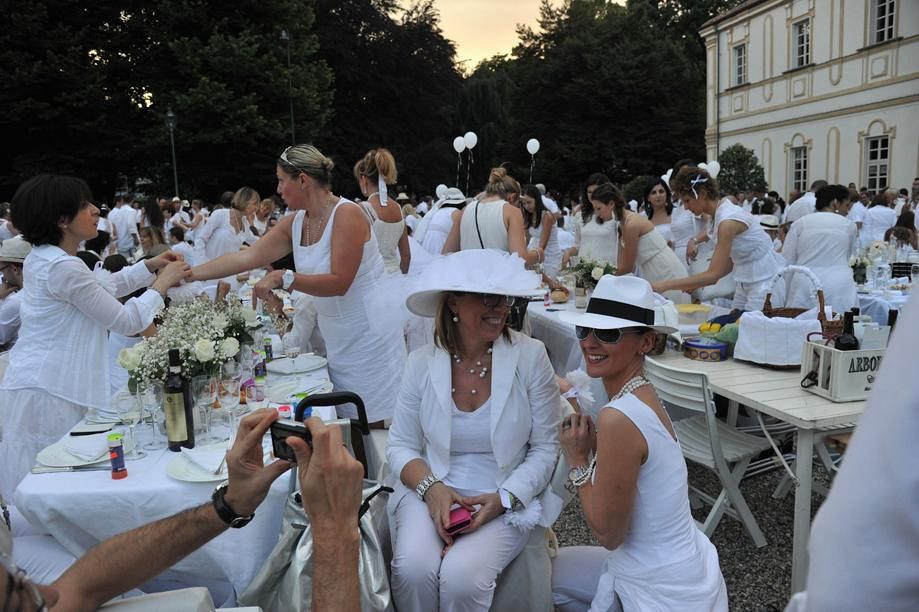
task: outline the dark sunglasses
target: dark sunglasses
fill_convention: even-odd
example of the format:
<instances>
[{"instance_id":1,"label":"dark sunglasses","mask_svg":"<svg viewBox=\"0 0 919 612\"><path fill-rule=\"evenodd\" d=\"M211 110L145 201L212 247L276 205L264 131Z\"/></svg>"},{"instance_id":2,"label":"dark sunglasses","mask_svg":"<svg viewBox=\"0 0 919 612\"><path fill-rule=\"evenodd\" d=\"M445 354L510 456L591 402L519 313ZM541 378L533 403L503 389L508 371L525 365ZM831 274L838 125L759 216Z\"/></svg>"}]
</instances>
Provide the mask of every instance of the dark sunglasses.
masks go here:
<instances>
[{"instance_id":1,"label":"dark sunglasses","mask_svg":"<svg viewBox=\"0 0 919 612\"><path fill-rule=\"evenodd\" d=\"M640 328L636 329L632 328L618 329L598 329L589 327L575 326L576 335L579 341L586 340L592 332L594 336L600 343L607 344L616 344L620 342L624 334L631 333L639 334L647 331L647 328Z\"/></svg>"},{"instance_id":2,"label":"dark sunglasses","mask_svg":"<svg viewBox=\"0 0 919 612\"><path fill-rule=\"evenodd\" d=\"M479 296L481 299L483 304L488 308L495 308L501 305L506 305L507 307L511 307L515 304L517 297L511 296L485 293L463 292L455 292L455 295L459 296L466 295Z\"/></svg>"}]
</instances>

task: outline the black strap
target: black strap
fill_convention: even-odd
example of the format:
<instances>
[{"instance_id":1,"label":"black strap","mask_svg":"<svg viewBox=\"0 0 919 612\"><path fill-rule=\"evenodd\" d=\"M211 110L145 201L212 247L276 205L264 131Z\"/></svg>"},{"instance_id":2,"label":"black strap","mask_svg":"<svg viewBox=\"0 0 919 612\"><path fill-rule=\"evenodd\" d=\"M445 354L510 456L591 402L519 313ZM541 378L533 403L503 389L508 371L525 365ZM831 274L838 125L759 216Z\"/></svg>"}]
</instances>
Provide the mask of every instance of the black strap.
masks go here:
<instances>
[{"instance_id":1,"label":"black strap","mask_svg":"<svg viewBox=\"0 0 919 612\"><path fill-rule=\"evenodd\" d=\"M481 248L484 249L484 244L480 230L479 226L478 217L478 209L481 202L477 201L475 203L475 211L474 215L475 219L475 224Z\"/></svg>"},{"instance_id":2,"label":"black strap","mask_svg":"<svg viewBox=\"0 0 919 612\"><path fill-rule=\"evenodd\" d=\"M380 486L364 499L360 507L359 512L359 520L370 508L370 503L374 497L383 492L392 493L394 492L394 489L384 485L380 485Z\"/></svg>"},{"instance_id":3,"label":"black strap","mask_svg":"<svg viewBox=\"0 0 919 612\"><path fill-rule=\"evenodd\" d=\"M655 315L653 310L613 300L609 300L592 296L588 303L586 311L587 313L613 317L629 320L639 324L648 325L654 325Z\"/></svg>"}]
</instances>

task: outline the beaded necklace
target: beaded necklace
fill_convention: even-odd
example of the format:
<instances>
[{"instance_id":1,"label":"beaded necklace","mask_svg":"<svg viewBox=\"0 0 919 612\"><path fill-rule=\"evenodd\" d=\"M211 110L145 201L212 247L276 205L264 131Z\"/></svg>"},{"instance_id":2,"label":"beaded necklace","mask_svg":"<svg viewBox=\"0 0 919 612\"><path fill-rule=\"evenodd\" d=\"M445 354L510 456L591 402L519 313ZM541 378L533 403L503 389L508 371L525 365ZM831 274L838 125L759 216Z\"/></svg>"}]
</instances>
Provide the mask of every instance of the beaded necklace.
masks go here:
<instances>
[{"instance_id":1,"label":"beaded necklace","mask_svg":"<svg viewBox=\"0 0 919 612\"><path fill-rule=\"evenodd\" d=\"M468 373L471 375L477 375L480 380L483 380L487 375L489 370L488 363L483 363L483 359L477 359L475 362L475 366L468 369ZM458 354L453 354L452 359L457 366L463 367L462 364L463 359L460 358ZM478 392L476 388L472 388L469 393L476 396ZM489 347L487 350L486 355L490 356L493 352L493 348ZM453 386L451 389L451 393L455 394L457 389Z\"/></svg>"}]
</instances>

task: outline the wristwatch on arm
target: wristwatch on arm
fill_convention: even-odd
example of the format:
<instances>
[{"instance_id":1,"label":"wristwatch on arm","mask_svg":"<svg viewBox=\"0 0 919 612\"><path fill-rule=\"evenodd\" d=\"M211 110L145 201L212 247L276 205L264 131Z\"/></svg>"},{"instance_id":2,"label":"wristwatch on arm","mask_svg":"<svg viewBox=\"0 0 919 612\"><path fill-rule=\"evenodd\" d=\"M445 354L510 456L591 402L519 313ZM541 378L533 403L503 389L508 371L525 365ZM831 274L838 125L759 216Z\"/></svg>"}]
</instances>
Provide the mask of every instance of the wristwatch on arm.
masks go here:
<instances>
[{"instance_id":1,"label":"wristwatch on arm","mask_svg":"<svg viewBox=\"0 0 919 612\"><path fill-rule=\"evenodd\" d=\"M524 507L523 503L511 492L503 488L498 490L502 505L506 511L516 512L522 510Z\"/></svg>"},{"instance_id":2,"label":"wristwatch on arm","mask_svg":"<svg viewBox=\"0 0 919 612\"><path fill-rule=\"evenodd\" d=\"M246 526L255 517L254 513L248 516L240 516L225 500L225 495L228 488L228 483L224 483L215 489L212 497L212 501L216 512L220 519L226 523L232 528L240 528Z\"/></svg>"}]
</instances>

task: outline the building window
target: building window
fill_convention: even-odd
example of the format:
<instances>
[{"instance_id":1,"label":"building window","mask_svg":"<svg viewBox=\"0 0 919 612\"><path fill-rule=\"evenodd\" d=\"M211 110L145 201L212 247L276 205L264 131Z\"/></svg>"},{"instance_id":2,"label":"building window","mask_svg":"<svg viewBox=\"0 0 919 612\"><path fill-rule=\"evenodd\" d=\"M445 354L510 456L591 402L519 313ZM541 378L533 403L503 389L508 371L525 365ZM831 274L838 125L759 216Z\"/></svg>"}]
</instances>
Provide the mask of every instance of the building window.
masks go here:
<instances>
[{"instance_id":1,"label":"building window","mask_svg":"<svg viewBox=\"0 0 919 612\"><path fill-rule=\"evenodd\" d=\"M874 193L888 186L889 148L889 140L888 136L880 136L866 139L866 162L865 171L866 185L869 191Z\"/></svg>"},{"instance_id":2,"label":"building window","mask_svg":"<svg viewBox=\"0 0 919 612\"><path fill-rule=\"evenodd\" d=\"M896 4L895 0L872 0L871 39L871 44L881 43L890 40L894 37L895 12Z\"/></svg>"},{"instance_id":3,"label":"building window","mask_svg":"<svg viewBox=\"0 0 919 612\"><path fill-rule=\"evenodd\" d=\"M793 39L792 43L793 53L793 67L797 68L808 65L811 61L810 54L810 19L805 19L793 24Z\"/></svg>"},{"instance_id":4,"label":"building window","mask_svg":"<svg viewBox=\"0 0 919 612\"><path fill-rule=\"evenodd\" d=\"M807 191L807 169L808 164L807 155L807 147L795 147L791 148L791 165L792 189L803 193Z\"/></svg>"},{"instance_id":5,"label":"building window","mask_svg":"<svg viewBox=\"0 0 919 612\"><path fill-rule=\"evenodd\" d=\"M734 73L734 86L745 84L747 82L746 51L746 45L744 44L733 47Z\"/></svg>"}]
</instances>

